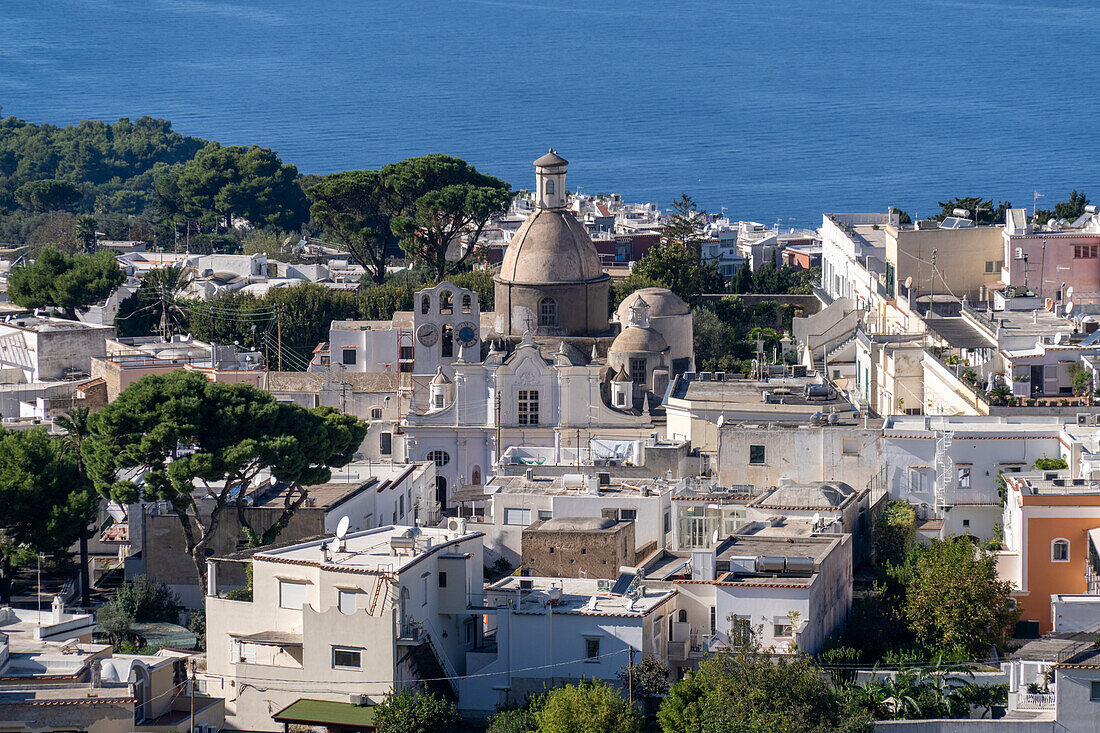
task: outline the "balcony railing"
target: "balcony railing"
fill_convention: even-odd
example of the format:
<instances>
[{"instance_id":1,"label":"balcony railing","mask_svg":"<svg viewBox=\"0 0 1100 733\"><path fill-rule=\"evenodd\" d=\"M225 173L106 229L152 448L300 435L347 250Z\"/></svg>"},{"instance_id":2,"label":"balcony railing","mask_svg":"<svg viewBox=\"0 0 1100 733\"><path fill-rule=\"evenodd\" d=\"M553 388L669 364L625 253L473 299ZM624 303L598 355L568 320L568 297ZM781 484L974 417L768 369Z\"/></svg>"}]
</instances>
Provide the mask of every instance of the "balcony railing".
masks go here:
<instances>
[{"instance_id":1,"label":"balcony railing","mask_svg":"<svg viewBox=\"0 0 1100 733\"><path fill-rule=\"evenodd\" d=\"M1055 710L1056 697L1054 694L1034 693L1025 693L1018 696L1017 701L1017 708L1023 710Z\"/></svg>"}]
</instances>

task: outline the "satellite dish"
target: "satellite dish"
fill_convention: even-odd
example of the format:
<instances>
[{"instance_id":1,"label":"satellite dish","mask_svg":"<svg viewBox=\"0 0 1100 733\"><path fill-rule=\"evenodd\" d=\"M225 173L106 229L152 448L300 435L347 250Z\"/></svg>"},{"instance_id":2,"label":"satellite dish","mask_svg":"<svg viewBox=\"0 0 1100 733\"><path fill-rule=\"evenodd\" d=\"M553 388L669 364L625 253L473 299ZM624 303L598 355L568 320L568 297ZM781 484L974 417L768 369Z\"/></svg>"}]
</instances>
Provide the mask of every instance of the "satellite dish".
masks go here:
<instances>
[{"instance_id":1,"label":"satellite dish","mask_svg":"<svg viewBox=\"0 0 1100 733\"><path fill-rule=\"evenodd\" d=\"M339 520L336 532L336 537L341 539L345 537L349 528L350 522L349 517L345 515Z\"/></svg>"},{"instance_id":2,"label":"satellite dish","mask_svg":"<svg viewBox=\"0 0 1100 733\"><path fill-rule=\"evenodd\" d=\"M1068 286L1065 290L1064 296L1066 300L1071 300L1074 290L1072 286Z\"/></svg>"},{"instance_id":3,"label":"satellite dish","mask_svg":"<svg viewBox=\"0 0 1100 733\"><path fill-rule=\"evenodd\" d=\"M904 285L906 289L907 289L911 288L913 280L912 276L908 276L904 282Z\"/></svg>"},{"instance_id":4,"label":"satellite dish","mask_svg":"<svg viewBox=\"0 0 1100 733\"><path fill-rule=\"evenodd\" d=\"M1072 301L1068 301L1065 305L1065 314L1068 315L1071 313L1074 307L1074 303Z\"/></svg>"},{"instance_id":5,"label":"satellite dish","mask_svg":"<svg viewBox=\"0 0 1100 733\"><path fill-rule=\"evenodd\" d=\"M821 517L820 513L815 512L812 518L813 525L816 526L821 522Z\"/></svg>"},{"instance_id":6,"label":"satellite dish","mask_svg":"<svg viewBox=\"0 0 1100 733\"><path fill-rule=\"evenodd\" d=\"M715 545L716 544L718 543L719 535L719 530L716 528L713 533L712 537L712 541Z\"/></svg>"},{"instance_id":7,"label":"satellite dish","mask_svg":"<svg viewBox=\"0 0 1100 733\"><path fill-rule=\"evenodd\" d=\"M1064 334L1061 332L1057 332L1054 338L1054 344L1060 344L1062 343Z\"/></svg>"},{"instance_id":8,"label":"satellite dish","mask_svg":"<svg viewBox=\"0 0 1100 733\"><path fill-rule=\"evenodd\" d=\"M331 540L328 546L331 553L335 554L341 551L342 547L341 539L337 537Z\"/></svg>"},{"instance_id":9,"label":"satellite dish","mask_svg":"<svg viewBox=\"0 0 1100 733\"><path fill-rule=\"evenodd\" d=\"M1045 309L1048 311L1052 311L1054 303L1053 299L1048 297L1044 302Z\"/></svg>"},{"instance_id":10,"label":"satellite dish","mask_svg":"<svg viewBox=\"0 0 1100 733\"><path fill-rule=\"evenodd\" d=\"M724 413L723 415L720 415L717 421L717 425L718 427L722 427L723 426L725 421L724 417Z\"/></svg>"}]
</instances>

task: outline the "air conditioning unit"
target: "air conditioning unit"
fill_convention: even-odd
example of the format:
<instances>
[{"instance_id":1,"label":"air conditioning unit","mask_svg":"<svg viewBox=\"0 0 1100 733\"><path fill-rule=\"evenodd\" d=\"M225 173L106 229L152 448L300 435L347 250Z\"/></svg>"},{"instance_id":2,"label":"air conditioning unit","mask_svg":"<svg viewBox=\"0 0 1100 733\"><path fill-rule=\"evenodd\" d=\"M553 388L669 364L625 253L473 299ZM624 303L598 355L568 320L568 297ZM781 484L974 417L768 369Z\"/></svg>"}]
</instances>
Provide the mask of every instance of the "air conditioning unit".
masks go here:
<instances>
[{"instance_id":1,"label":"air conditioning unit","mask_svg":"<svg viewBox=\"0 0 1100 733\"><path fill-rule=\"evenodd\" d=\"M1077 413L1076 416L1077 426L1086 426L1090 424L1090 420L1092 416L1088 413Z\"/></svg>"},{"instance_id":2,"label":"air conditioning unit","mask_svg":"<svg viewBox=\"0 0 1100 733\"><path fill-rule=\"evenodd\" d=\"M1016 247L1014 253L1015 259L1019 260L1023 260L1023 247Z\"/></svg>"},{"instance_id":3,"label":"air conditioning unit","mask_svg":"<svg viewBox=\"0 0 1100 733\"><path fill-rule=\"evenodd\" d=\"M452 517L447 520L447 530L451 532L462 534L466 534L466 520L462 518Z\"/></svg>"},{"instance_id":4,"label":"air conditioning unit","mask_svg":"<svg viewBox=\"0 0 1100 733\"><path fill-rule=\"evenodd\" d=\"M1097 413L1092 415L1093 423L1093 425L1097 425L1100 426L1100 413Z\"/></svg>"},{"instance_id":5,"label":"air conditioning unit","mask_svg":"<svg viewBox=\"0 0 1100 733\"><path fill-rule=\"evenodd\" d=\"M354 705L359 706L366 706L370 704L370 699L368 695L364 694L353 693L349 695L349 702Z\"/></svg>"}]
</instances>

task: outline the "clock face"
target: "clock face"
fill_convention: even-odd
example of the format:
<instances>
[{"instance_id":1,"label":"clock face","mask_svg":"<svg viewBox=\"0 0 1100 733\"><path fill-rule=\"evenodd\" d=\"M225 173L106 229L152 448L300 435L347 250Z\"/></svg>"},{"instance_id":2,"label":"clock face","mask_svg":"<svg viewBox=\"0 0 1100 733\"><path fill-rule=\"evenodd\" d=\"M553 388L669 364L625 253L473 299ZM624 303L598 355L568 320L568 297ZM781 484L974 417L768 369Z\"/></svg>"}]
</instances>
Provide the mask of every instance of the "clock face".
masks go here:
<instances>
[{"instance_id":1,"label":"clock face","mask_svg":"<svg viewBox=\"0 0 1100 733\"><path fill-rule=\"evenodd\" d=\"M431 346L435 344L438 339L438 329L432 324L424 324L418 328L416 333L418 341L425 346Z\"/></svg>"},{"instance_id":2,"label":"clock face","mask_svg":"<svg viewBox=\"0 0 1100 733\"><path fill-rule=\"evenodd\" d=\"M457 336L460 343L469 346L476 342L478 336L477 329L474 323L470 322L463 322L458 325L457 332Z\"/></svg>"}]
</instances>

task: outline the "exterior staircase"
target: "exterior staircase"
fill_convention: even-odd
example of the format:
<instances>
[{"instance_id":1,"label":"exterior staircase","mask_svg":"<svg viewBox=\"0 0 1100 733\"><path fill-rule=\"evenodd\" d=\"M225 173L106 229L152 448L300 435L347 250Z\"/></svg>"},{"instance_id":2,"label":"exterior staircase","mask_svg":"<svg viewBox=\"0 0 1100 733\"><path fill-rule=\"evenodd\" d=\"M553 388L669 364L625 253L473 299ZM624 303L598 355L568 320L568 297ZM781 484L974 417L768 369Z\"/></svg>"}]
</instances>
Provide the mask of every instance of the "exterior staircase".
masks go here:
<instances>
[{"instance_id":1,"label":"exterior staircase","mask_svg":"<svg viewBox=\"0 0 1100 733\"><path fill-rule=\"evenodd\" d=\"M946 498L949 489L954 488L955 475L954 464L950 456L950 450L953 438L953 431L947 430L941 430L936 443L936 456L935 460L936 478L934 489L935 507L938 512L943 510L947 504Z\"/></svg>"}]
</instances>

